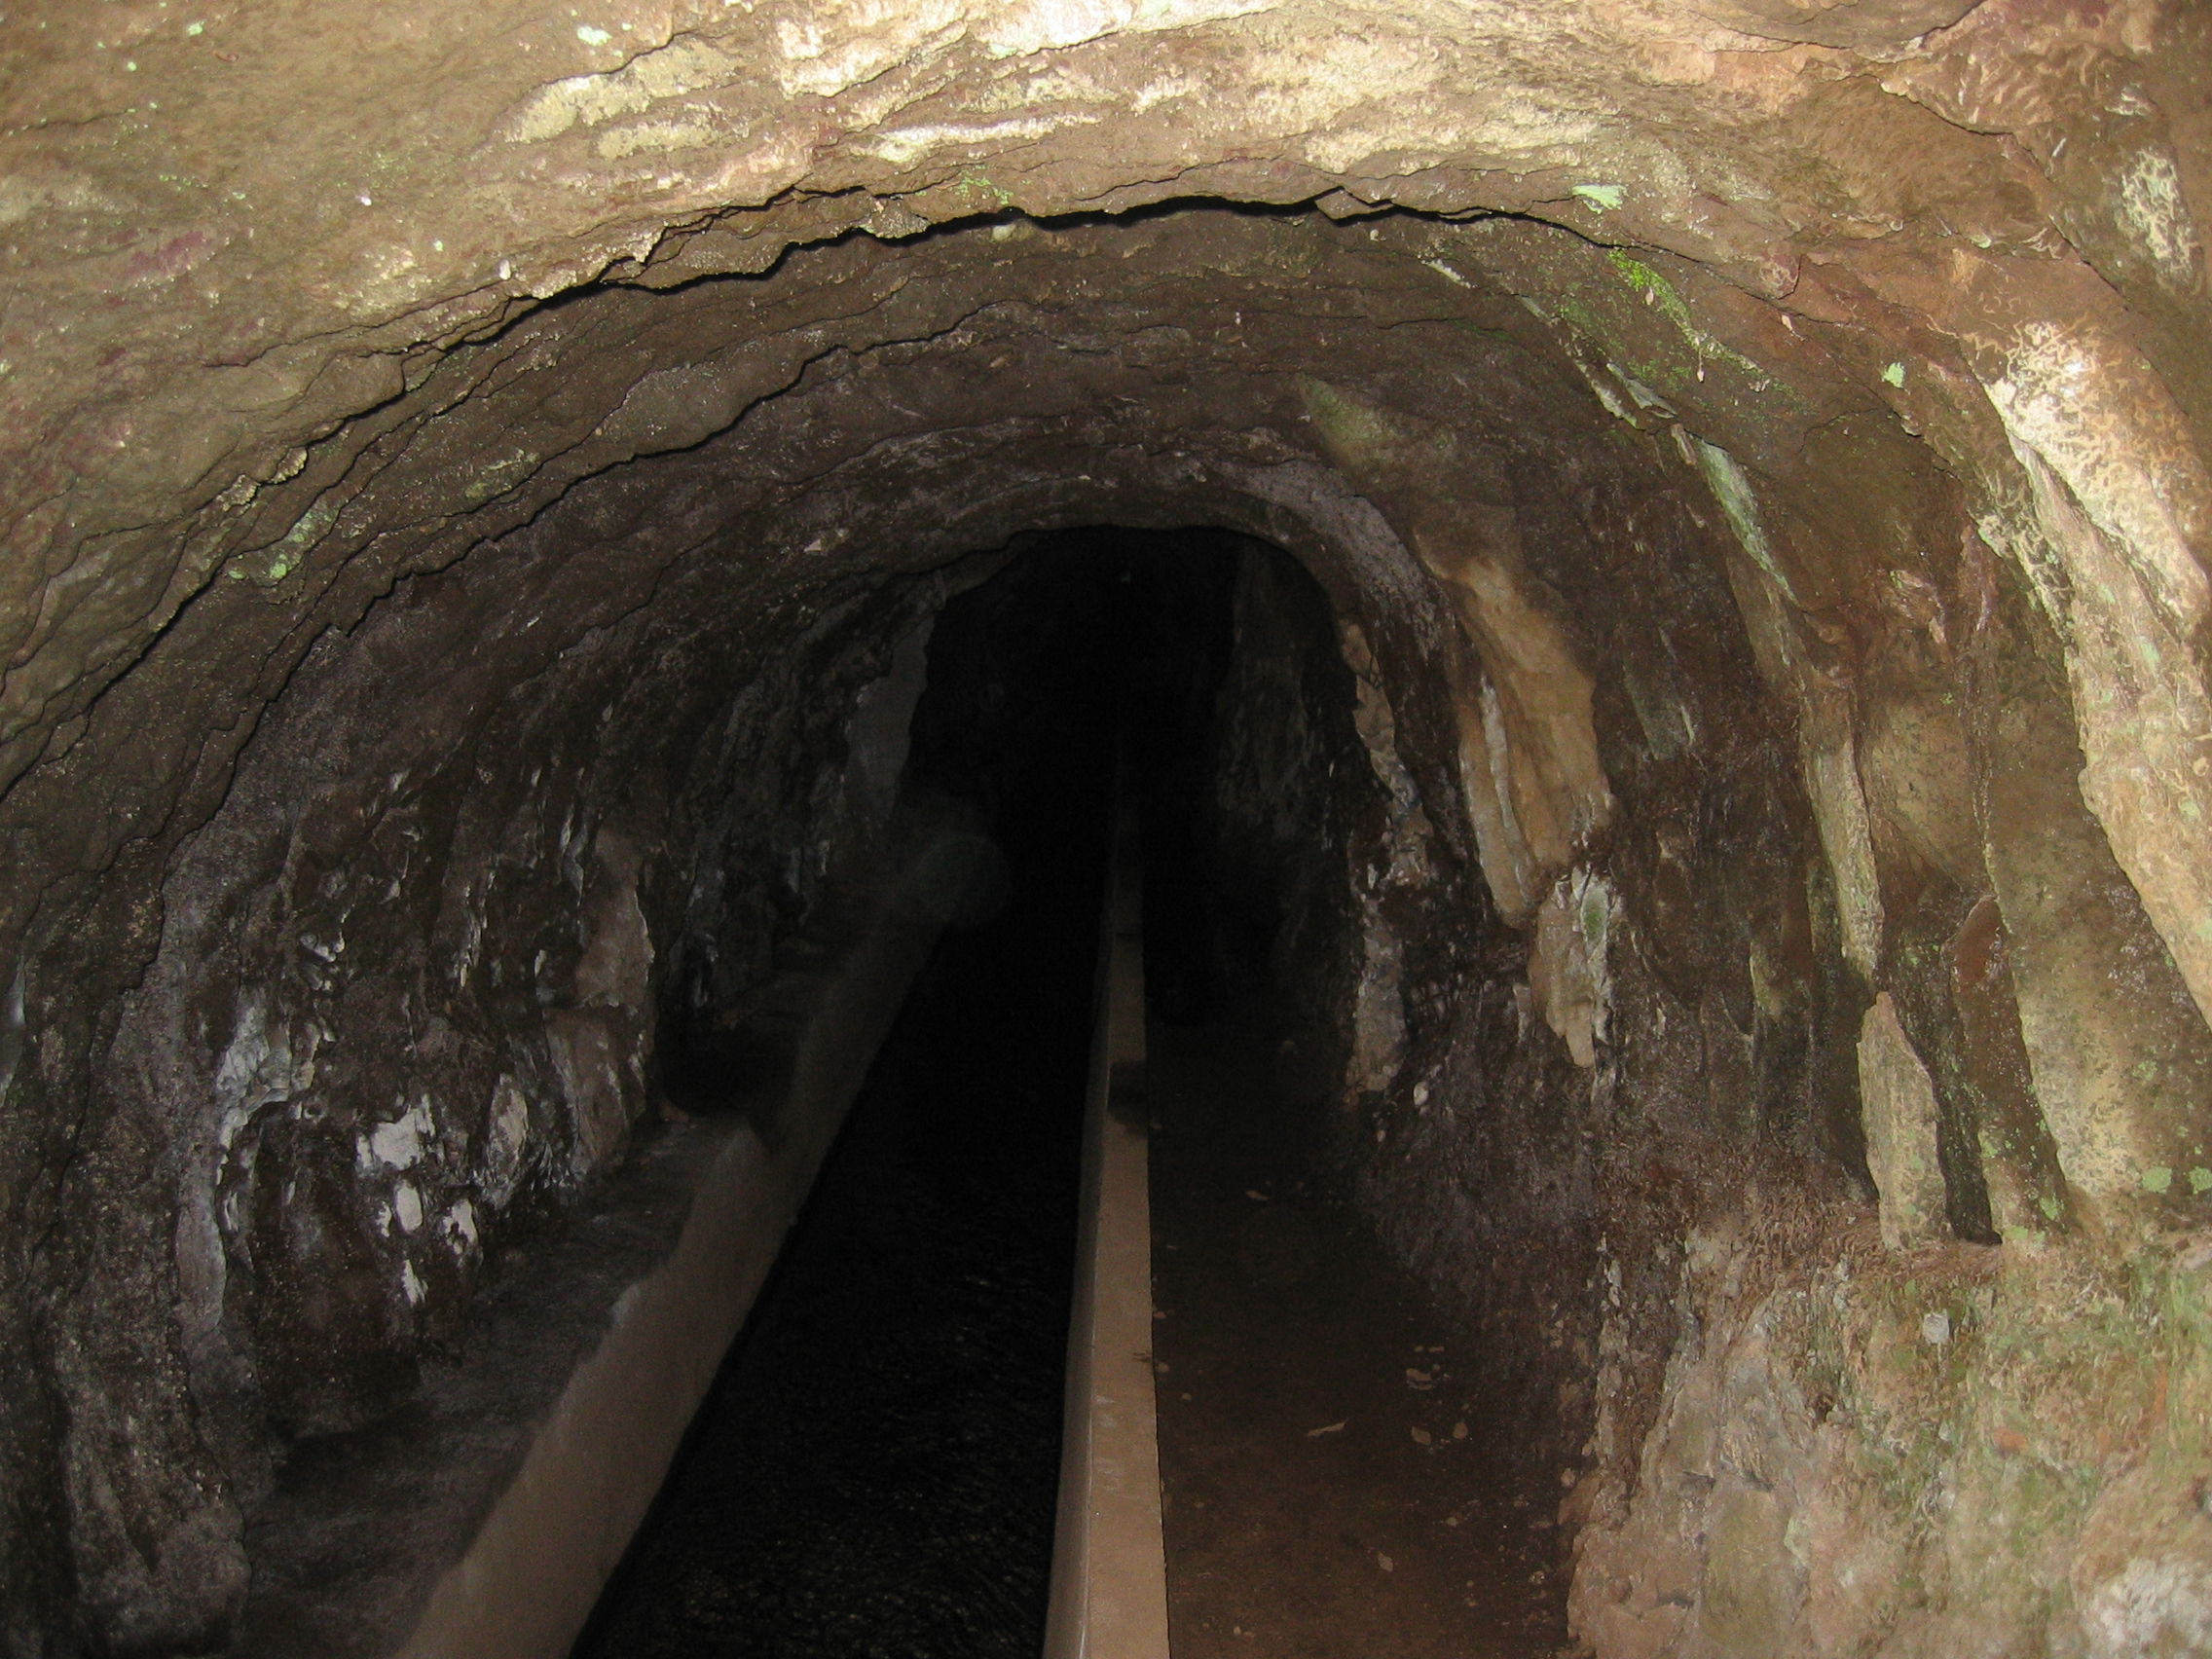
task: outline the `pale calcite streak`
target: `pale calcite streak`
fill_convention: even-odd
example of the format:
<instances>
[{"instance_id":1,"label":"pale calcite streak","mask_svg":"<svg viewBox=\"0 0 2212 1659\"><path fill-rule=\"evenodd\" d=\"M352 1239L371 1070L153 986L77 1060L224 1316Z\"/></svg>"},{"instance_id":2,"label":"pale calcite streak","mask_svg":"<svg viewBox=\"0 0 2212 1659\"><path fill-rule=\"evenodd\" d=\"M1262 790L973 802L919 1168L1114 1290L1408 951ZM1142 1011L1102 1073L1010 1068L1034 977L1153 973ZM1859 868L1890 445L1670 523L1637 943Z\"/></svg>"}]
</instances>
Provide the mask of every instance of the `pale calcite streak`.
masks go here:
<instances>
[{"instance_id":1,"label":"pale calcite streak","mask_svg":"<svg viewBox=\"0 0 2212 1659\"><path fill-rule=\"evenodd\" d=\"M2153 375L2137 362L2113 358L2104 345L2055 321L2036 321L2019 328L2003 370L1985 381L1988 396L2015 446L2033 450L2066 485L2090 521L2116 543L2171 627L2186 631L2198 626L2212 608L2212 586L2191 541L2212 528L2212 477L2186 436L2186 424Z\"/></svg>"},{"instance_id":2,"label":"pale calcite streak","mask_svg":"<svg viewBox=\"0 0 2212 1659\"><path fill-rule=\"evenodd\" d=\"M2200 240L2181 187L2178 166L2173 153L2161 144L2140 149L2121 171L2114 195L2116 218L2151 260L2167 286L2184 295L2195 292L2201 260Z\"/></svg>"},{"instance_id":3,"label":"pale calcite streak","mask_svg":"<svg viewBox=\"0 0 2212 1659\"><path fill-rule=\"evenodd\" d=\"M1071 114L1019 118L980 124L947 124L889 130L868 141L867 148L894 165L907 165L931 150L942 147L982 147L1039 139L1068 126L1095 124L1100 118L1094 114Z\"/></svg>"},{"instance_id":4,"label":"pale calcite streak","mask_svg":"<svg viewBox=\"0 0 2212 1659\"><path fill-rule=\"evenodd\" d=\"M618 70L567 77L539 89L501 123L495 135L506 143L542 143L578 126L593 127L619 116L640 113L657 101L724 83L743 72L741 60L704 41L684 37L638 55Z\"/></svg>"},{"instance_id":5,"label":"pale calcite streak","mask_svg":"<svg viewBox=\"0 0 2212 1659\"><path fill-rule=\"evenodd\" d=\"M2075 714L2084 756L2082 791L2201 1012L2212 1019L2212 708L2192 643L2212 615L2212 588L2193 542L2212 518L2212 482L2169 404L2151 394L2149 374L2133 360L2115 361L2070 331L2036 322L2022 329L2003 371L1984 383L2029 488L2027 522L2008 525L2001 545L2036 579L2065 643ZM2064 595L2052 592L2052 571L2064 573Z\"/></svg>"},{"instance_id":6,"label":"pale calcite streak","mask_svg":"<svg viewBox=\"0 0 2212 1659\"><path fill-rule=\"evenodd\" d=\"M977 33L993 56L1021 55L1083 44L1111 34L1160 31L1213 22L1274 9L1277 0L1023 0L978 27Z\"/></svg>"},{"instance_id":7,"label":"pale calcite streak","mask_svg":"<svg viewBox=\"0 0 2212 1659\"><path fill-rule=\"evenodd\" d=\"M1596 1067L1596 1045L1606 1038L1611 995L1609 946L1619 908L1618 895L1604 877L1587 868L1576 868L1559 878L1536 913L1534 943L1529 961L1529 986L1538 1014L1566 1045L1574 1063L1585 1070Z\"/></svg>"}]
</instances>

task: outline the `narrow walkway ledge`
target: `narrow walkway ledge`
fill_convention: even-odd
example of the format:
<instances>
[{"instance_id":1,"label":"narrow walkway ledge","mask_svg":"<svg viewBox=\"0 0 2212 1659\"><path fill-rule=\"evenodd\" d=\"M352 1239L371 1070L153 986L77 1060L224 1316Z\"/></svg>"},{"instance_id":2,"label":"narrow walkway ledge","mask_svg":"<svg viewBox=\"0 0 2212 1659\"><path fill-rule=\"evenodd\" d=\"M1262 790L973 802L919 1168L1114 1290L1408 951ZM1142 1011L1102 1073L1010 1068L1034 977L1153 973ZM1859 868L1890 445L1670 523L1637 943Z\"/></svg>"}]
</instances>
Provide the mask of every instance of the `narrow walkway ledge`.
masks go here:
<instances>
[{"instance_id":1,"label":"narrow walkway ledge","mask_svg":"<svg viewBox=\"0 0 2212 1659\"><path fill-rule=\"evenodd\" d=\"M829 976L800 1030L788 1094L768 1139L735 1115L674 1126L651 1139L596 1206L528 1243L528 1258L485 1292L456 1359L426 1368L417 1400L388 1424L299 1449L252 1523L259 1572L231 1659L564 1659L656 1493L696 1407L748 1312L938 932L937 922L894 902Z\"/></svg>"},{"instance_id":2,"label":"narrow walkway ledge","mask_svg":"<svg viewBox=\"0 0 2212 1659\"><path fill-rule=\"evenodd\" d=\"M1143 1081L1145 1023L1139 839L1133 815L1124 808L1117 825L1100 944L1099 1008L1087 1102L1083 1204L1068 1364L1061 1489L1045 1659L1167 1659L1167 1615L1154 1380L1148 1138Z\"/></svg>"}]
</instances>

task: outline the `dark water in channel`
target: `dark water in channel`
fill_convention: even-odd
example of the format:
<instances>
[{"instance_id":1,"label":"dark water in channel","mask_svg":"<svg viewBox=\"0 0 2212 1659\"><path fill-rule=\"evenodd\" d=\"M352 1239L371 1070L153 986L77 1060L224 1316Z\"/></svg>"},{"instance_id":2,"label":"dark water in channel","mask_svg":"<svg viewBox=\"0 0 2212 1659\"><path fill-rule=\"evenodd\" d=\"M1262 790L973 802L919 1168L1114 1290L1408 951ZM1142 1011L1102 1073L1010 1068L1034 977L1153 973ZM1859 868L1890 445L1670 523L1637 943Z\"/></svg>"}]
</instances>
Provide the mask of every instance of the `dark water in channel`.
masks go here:
<instances>
[{"instance_id":1,"label":"dark water in channel","mask_svg":"<svg viewBox=\"0 0 2212 1659\"><path fill-rule=\"evenodd\" d=\"M1086 934L1076 916L1035 940L1037 902L1005 927L946 939L904 1013L748 1327L717 1381L660 1503L575 1653L585 1659L670 1656L1034 1655L1041 1641L1056 1489L1076 1145L1089 1008L1089 951L1056 948Z\"/></svg>"},{"instance_id":2,"label":"dark water in channel","mask_svg":"<svg viewBox=\"0 0 2212 1659\"><path fill-rule=\"evenodd\" d=\"M916 766L954 786L987 768L991 815L1012 874L1007 905L986 925L948 931L924 971L747 1326L714 1384L656 1508L574 1651L575 1659L832 1659L1034 1658L1042 1641L1058 1474L1061 1397L1108 781L1108 637L1096 608L1049 627L1003 599L965 618L948 610L932 652L932 695L916 723ZM940 671L977 654L1025 691L976 715L940 694L963 676Z\"/></svg>"}]
</instances>

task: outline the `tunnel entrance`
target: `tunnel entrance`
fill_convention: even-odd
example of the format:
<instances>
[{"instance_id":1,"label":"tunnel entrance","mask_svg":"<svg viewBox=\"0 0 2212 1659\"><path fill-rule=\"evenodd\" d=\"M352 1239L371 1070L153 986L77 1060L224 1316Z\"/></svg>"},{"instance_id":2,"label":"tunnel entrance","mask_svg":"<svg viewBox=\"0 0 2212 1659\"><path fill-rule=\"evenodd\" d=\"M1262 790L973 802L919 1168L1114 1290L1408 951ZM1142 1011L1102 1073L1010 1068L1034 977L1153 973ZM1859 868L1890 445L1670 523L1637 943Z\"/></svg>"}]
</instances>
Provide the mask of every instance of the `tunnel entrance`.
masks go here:
<instances>
[{"instance_id":1,"label":"tunnel entrance","mask_svg":"<svg viewBox=\"0 0 2212 1659\"><path fill-rule=\"evenodd\" d=\"M1083 1092L1093 1028L1099 896L1118 786L1141 826L1153 1051L1155 1325L1171 1626L1176 1653L1435 1654L1545 1652L1561 1632L1538 1532L1476 1450L1438 1317L1355 1221L1328 1165L1331 1110L1313 1084L1339 1035L1299 1013L1279 982L1331 974L1324 879L1273 864L1232 826L1260 778L1275 808L1326 812L1319 786L1359 761L1353 691L1322 592L1286 553L1228 533L1098 530L1038 535L935 615L898 784L899 832L913 849L902 894L945 927L659 1497L573 1652L577 1655L1035 1655L1044 1635L1058 1481ZM752 1112L780 1081L774 990L731 1030L698 1027L677 974L663 1026L671 1096L690 1113ZM810 947L802 936L784 974L802 974Z\"/></svg>"}]
</instances>

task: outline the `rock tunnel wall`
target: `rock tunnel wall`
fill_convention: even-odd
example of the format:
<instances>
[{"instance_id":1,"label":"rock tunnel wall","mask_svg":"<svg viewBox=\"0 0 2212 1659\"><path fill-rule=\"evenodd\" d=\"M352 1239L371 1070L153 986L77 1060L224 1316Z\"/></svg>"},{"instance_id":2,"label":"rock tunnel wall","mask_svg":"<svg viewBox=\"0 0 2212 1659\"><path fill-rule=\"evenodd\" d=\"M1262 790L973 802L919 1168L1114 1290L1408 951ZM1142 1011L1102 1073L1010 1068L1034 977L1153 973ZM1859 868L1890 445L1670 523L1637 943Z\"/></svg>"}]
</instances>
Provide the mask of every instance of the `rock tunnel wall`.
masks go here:
<instances>
[{"instance_id":1,"label":"rock tunnel wall","mask_svg":"<svg viewBox=\"0 0 2212 1659\"><path fill-rule=\"evenodd\" d=\"M2212 1202L2212 755L2206 691L2208 28L2202 9L2145 0L1743 0L1543 8L1183 3L449 8L300 4L13 9L2 21L5 251L0 891L0 1604L19 1654L218 1647L246 1572L241 1520L291 1437L365 1422L404 1394L413 1354L461 1318L480 1253L592 1181L654 1104L658 1011L728 1009L807 927L866 902L885 852L874 705L959 557L1055 525L1216 526L1287 548L1328 595L1338 657L1303 682L1318 770L1225 772L1224 798L1334 919L1285 972L1332 993L1333 1143L1349 1190L1499 1354L1501 1414L1559 1471L1578 1632L1602 1653L2158 1653L2212 1641L2207 1208ZM1254 576L1240 602L1248 638L1290 640L1289 601Z\"/></svg>"}]
</instances>

